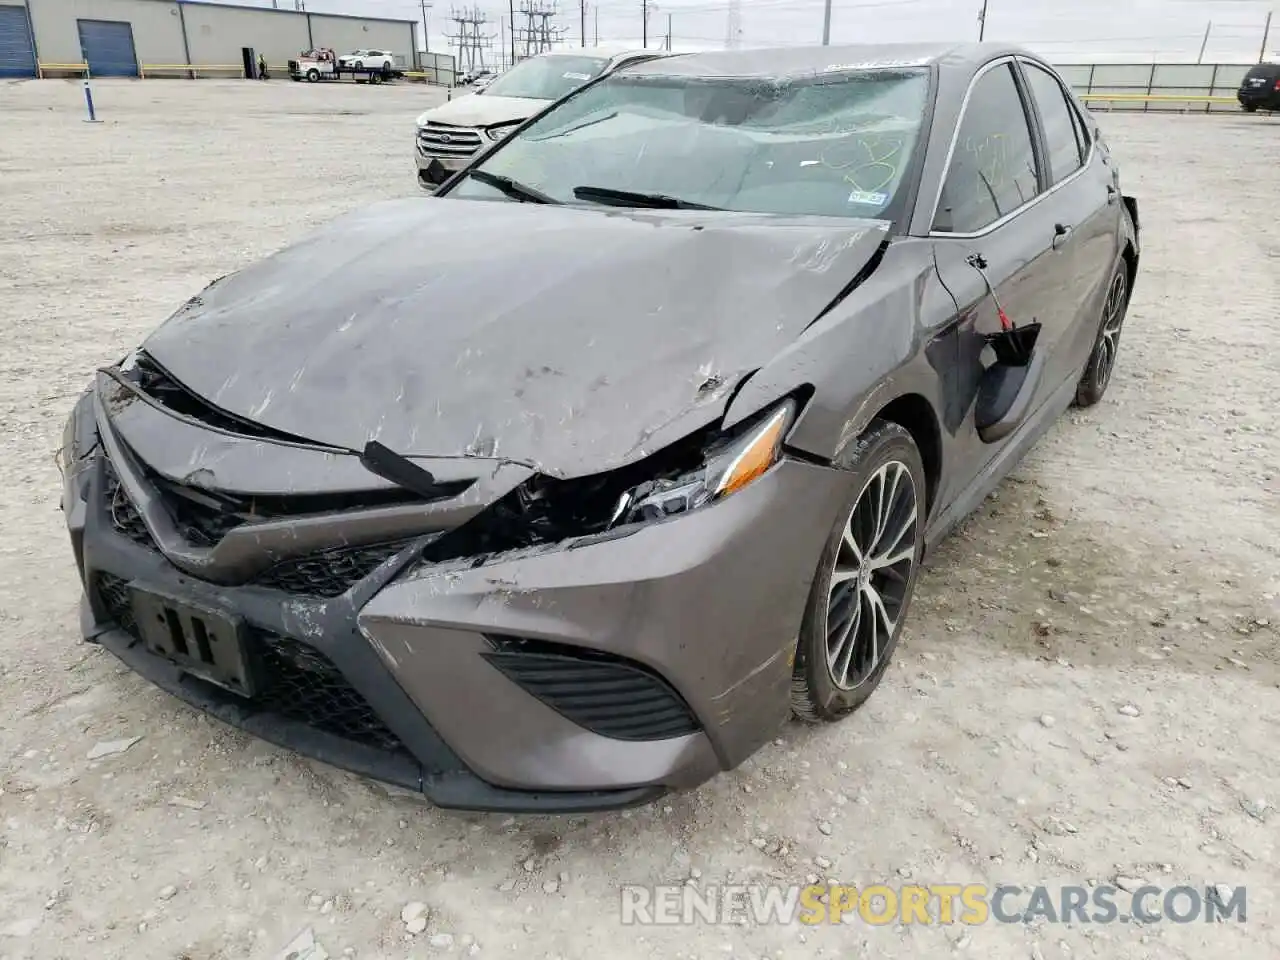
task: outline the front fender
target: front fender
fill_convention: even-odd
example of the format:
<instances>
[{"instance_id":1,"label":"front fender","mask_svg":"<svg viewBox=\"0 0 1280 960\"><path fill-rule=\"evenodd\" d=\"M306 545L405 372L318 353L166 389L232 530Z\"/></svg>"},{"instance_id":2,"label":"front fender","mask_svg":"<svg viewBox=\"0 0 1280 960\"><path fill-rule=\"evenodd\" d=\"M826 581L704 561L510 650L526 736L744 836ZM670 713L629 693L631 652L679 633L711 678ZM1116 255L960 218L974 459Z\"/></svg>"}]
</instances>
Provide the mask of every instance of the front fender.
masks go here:
<instances>
[{"instance_id":1,"label":"front fender","mask_svg":"<svg viewBox=\"0 0 1280 960\"><path fill-rule=\"evenodd\" d=\"M814 390L787 438L787 446L828 462L861 434L880 411L897 398L919 393L937 410L944 409L941 387L947 367L954 364L954 345L948 334L954 322L955 304L938 279L930 245L924 241L905 239L891 243L876 271L831 312L818 321L743 384L730 402L723 422L729 428L781 398L808 385Z\"/></svg>"}]
</instances>

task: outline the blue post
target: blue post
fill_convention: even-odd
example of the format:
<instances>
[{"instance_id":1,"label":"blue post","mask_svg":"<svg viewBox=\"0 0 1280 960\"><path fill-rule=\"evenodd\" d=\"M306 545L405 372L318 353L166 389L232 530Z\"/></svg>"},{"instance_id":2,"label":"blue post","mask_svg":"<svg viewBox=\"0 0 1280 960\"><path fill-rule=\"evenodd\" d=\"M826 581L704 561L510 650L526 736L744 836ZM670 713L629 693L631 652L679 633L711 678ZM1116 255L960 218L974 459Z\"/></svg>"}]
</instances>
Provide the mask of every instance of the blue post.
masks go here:
<instances>
[{"instance_id":1,"label":"blue post","mask_svg":"<svg viewBox=\"0 0 1280 960\"><path fill-rule=\"evenodd\" d=\"M87 121L92 123L101 122L97 119L91 91L89 81L85 79L83 86L88 115Z\"/></svg>"}]
</instances>

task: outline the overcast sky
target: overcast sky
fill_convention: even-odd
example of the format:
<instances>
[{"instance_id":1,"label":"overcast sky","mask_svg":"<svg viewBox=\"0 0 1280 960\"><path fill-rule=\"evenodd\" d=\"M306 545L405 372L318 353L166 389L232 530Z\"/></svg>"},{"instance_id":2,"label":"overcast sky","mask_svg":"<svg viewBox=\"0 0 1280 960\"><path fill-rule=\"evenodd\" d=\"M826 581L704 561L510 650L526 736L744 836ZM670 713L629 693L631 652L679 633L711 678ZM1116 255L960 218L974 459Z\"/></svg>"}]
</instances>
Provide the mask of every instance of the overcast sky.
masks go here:
<instances>
[{"instance_id":1,"label":"overcast sky","mask_svg":"<svg viewBox=\"0 0 1280 960\"><path fill-rule=\"evenodd\" d=\"M988 0L986 38L1018 41L1059 62L1135 60L1196 61L1207 26L1213 21L1203 62L1247 62L1258 59L1269 2L1242 0ZM977 39L979 0L833 0L832 42ZM823 0L741 0L741 43L744 47L818 43L822 36ZM660 44L670 19L675 49L719 49L726 45L730 0L655 0L649 21L650 45ZM641 45L642 0L587 0L587 44L593 43L597 15L601 41ZM468 3L430 0L430 49L442 53L447 43L446 32L456 32L449 18L454 8L476 6L493 21L487 31L496 36L508 26L508 0L472 0ZM309 10L416 19L421 27L420 0L305 0ZM568 43L579 43L579 0L559 0L557 22L568 29ZM1269 57L1280 45L1274 38L1268 45ZM1274 36L1280 36L1280 20L1277 16ZM523 0L516 0L517 18Z\"/></svg>"}]
</instances>

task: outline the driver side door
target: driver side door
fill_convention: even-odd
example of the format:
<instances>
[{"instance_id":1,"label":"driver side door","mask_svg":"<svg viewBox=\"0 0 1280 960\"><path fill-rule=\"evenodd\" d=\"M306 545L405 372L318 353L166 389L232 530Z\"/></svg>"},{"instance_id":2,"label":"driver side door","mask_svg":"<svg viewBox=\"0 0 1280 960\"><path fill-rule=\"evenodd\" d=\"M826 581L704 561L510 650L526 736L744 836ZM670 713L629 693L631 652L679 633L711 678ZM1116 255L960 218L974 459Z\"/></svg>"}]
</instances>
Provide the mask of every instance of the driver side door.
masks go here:
<instances>
[{"instance_id":1,"label":"driver side door","mask_svg":"<svg viewBox=\"0 0 1280 960\"><path fill-rule=\"evenodd\" d=\"M979 386L996 359L989 340L1003 329L1002 313L1012 325L1041 324L1036 347L1042 363L1069 325L1068 312L1060 307L1059 291L1070 272L1062 233L1042 202L1052 185L1029 89L1016 61L1010 56L986 64L973 79L950 153L931 228L937 271L957 305L956 365L949 382L951 408L965 411L955 436L949 487L939 495L943 502L960 500L966 503L981 494L982 480L998 472L994 459L1023 436L1024 421L997 442L984 442L975 423ZM1055 385L1042 366L1028 386L1027 421L1051 395Z\"/></svg>"}]
</instances>

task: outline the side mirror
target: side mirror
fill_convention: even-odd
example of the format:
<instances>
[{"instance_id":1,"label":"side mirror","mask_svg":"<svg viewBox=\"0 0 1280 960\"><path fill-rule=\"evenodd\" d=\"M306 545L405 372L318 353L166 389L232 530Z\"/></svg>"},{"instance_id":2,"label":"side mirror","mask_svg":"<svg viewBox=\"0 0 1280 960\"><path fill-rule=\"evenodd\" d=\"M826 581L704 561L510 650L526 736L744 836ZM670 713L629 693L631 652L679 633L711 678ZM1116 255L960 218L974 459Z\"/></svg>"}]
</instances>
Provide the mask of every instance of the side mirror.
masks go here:
<instances>
[{"instance_id":1,"label":"side mirror","mask_svg":"<svg viewBox=\"0 0 1280 960\"><path fill-rule=\"evenodd\" d=\"M1032 403L1042 376L1046 351L1037 351L1035 347L1041 327L1040 323L1032 323L1015 330L993 336L990 343L997 355L996 361L985 371L979 384L974 416L980 439L985 443L993 443L1003 439L1016 430L1031 412Z\"/></svg>"}]
</instances>

